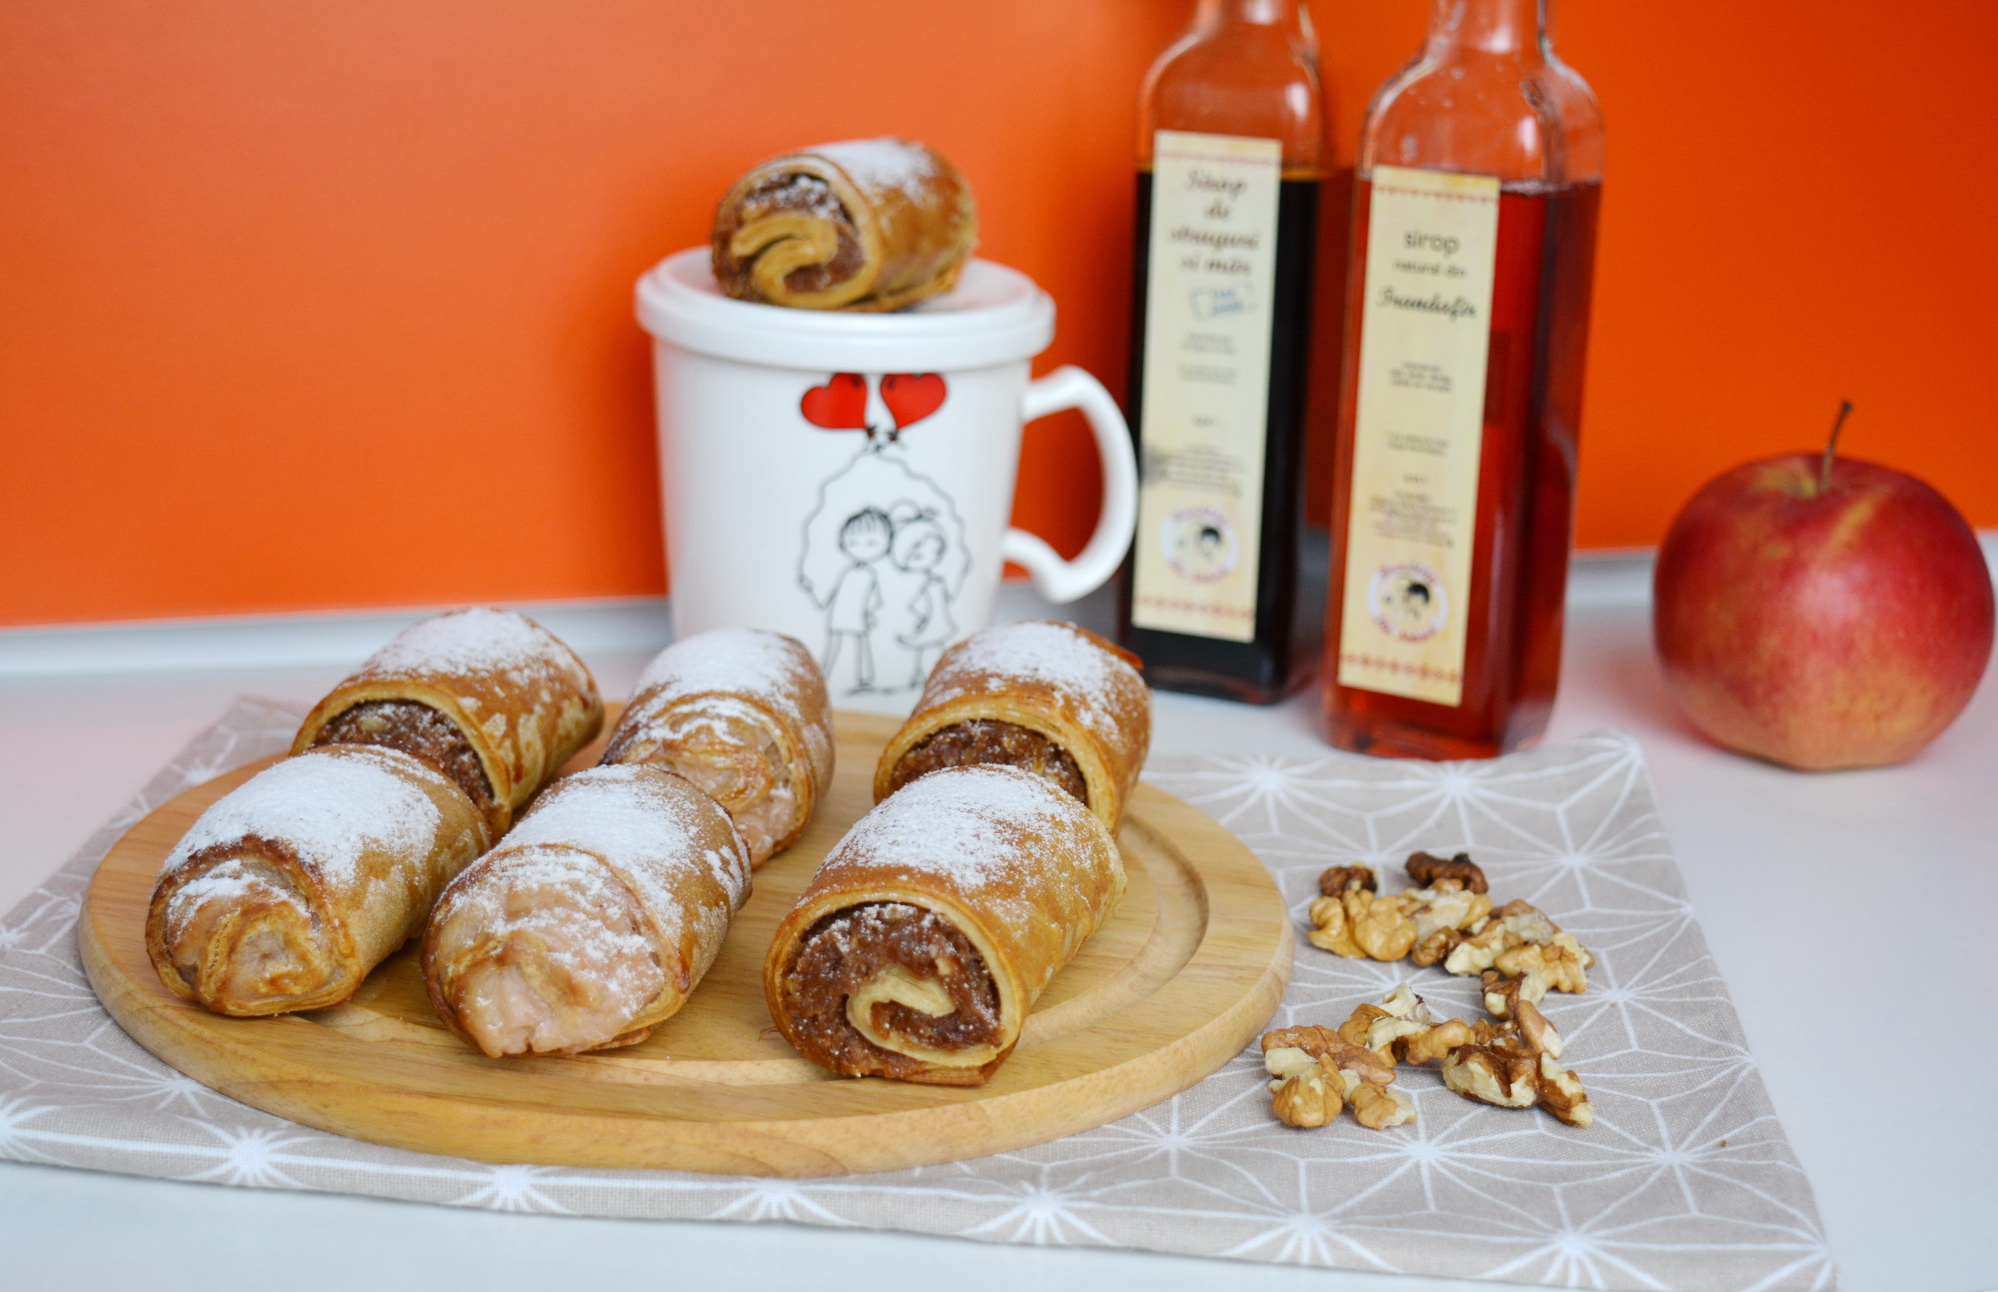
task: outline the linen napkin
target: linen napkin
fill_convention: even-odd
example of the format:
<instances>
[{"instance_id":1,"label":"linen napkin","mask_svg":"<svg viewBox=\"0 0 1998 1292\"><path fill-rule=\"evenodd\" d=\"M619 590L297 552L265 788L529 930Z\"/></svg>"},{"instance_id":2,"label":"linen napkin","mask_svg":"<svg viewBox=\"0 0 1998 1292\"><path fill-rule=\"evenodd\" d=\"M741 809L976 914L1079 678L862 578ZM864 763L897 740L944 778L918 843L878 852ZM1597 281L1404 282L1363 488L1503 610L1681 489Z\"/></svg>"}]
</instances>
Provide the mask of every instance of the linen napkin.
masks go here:
<instances>
[{"instance_id":1,"label":"linen napkin","mask_svg":"<svg viewBox=\"0 0 1998 1292\"><path fill-rule=\"evenodd\" d=\"M1593 1129L1572 1130L1543 1113L1473 1105L1443 1088L1433 1069L1403 1069L1399 1086L1418 1106L1413 1125L1372 1133L1345 1117L1320 1130L1296 1131L1274 1122L1256 1046L1180 1096L1092 1131L1016 1152L915 1170L809 1181L477 1163L386 1148L303 1127L240 1104L177 1073L134 1044L99 1007L77 961L74 924L94 866L129 825L185 788L288 745L302 715L285 707L240 699L42 887L0 921L0 1158L252 1187L341 1192L450 1205L618 1217L792 1222L907 1230L997 1242L1141 1248L1213 1257L1610 1289L1831 1289L1836 1276L1809 1186L1775 1117L1732 1005L1683 891L1636 740L1613 732L1477 764L1193 755L1153 758L1146 779L1215 816L1270 866L1301 925L1325 866L1367 861L1393 890L1408 852L1470 850L1489 877L1495 901L1529 899L1596 953L1586 995L1549 995L1544 1005L1597 1109ZM1408 981L1441 1016L1482 1017L1475 981L1409 965L1342 960L1299 939L1295 975L1275 1022L1338 1024L1356 1006Z\"/></svg>"}]
</instances>

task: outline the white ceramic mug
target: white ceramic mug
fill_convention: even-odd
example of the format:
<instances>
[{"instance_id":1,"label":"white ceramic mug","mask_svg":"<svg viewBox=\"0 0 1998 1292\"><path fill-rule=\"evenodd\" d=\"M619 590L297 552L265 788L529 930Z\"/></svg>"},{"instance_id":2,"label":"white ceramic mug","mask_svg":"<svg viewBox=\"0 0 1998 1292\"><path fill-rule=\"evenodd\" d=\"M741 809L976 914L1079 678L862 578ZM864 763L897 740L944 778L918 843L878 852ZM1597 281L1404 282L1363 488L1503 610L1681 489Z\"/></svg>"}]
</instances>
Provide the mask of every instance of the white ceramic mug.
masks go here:
<instances>
[{"instance_id":1,"label":"white ceramic mug","mask_svg":"<svg viewBox=\"0 0 1998 1292\"><path fill-rule=\"evenodd\" d=\"M875 315L799 310L731 300L716 289L704 247L670 256L638 282L638 318L654 337L665 522L675 629L682 636L721 626L746 625L787 632L808 644L826 669L835 702L885 710L907 709L943 647L990 623L1004 560L1025 566L1042 595L1060 604L1104 584L1120 565L1136 523L1137 472L1128 429L1113 399L1095 378L1073 366L1030 381L1029 362L1053 339L1054 302L1024 275L989 262L972 260L952 293L907 312ZM1086 414L1103 464L1104 496L1095 533L1075 561L1064 560L1044 539L1009 526L1024 422L1070 407Z\"/></svg>"}]
</instances>

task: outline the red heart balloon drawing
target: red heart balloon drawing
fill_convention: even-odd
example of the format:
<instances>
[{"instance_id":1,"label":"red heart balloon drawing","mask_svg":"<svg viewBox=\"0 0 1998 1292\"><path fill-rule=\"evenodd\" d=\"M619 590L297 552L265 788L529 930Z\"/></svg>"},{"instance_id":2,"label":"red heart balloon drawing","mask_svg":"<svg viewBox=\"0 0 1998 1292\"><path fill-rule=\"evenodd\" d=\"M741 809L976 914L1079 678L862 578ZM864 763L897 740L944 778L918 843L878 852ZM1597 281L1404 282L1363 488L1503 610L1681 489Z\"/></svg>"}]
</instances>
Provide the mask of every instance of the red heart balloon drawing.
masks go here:
<instances>
[{"instance_id":1,"label":"red heart balloon drawing","mask_svg":"<svg viewBox=\"0 0 1998 1292\"><path fill-rule=\"evenodd\" d=\"M865 378L859 373L834 373L825 384L808 389L800 400L800 412L809 423L827 430L866 430L867 388Z\"/></svg>"},{"instance_id":2,"label":"red heart balloon drawing","mask_svg":"<svg viewBox=\"0 0 1998 1292\"><path fill-rule=\"evenodd\" d=\"M898 433L933 414L945 401L947 394L946 380L936 373L919 374L890 374L882 377L880 387L881 398L894 420Z\"/></svg>"}]
</instances>

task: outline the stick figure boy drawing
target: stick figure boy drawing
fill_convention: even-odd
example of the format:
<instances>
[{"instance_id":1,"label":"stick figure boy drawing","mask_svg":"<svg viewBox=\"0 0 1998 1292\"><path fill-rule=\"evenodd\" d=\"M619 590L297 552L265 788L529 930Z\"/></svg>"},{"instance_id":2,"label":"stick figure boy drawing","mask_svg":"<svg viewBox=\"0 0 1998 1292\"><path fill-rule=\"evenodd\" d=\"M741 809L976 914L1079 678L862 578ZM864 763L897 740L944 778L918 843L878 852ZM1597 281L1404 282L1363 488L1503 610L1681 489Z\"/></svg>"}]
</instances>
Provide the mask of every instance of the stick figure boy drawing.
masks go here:
<instances>
[{"instance_id":1,"label":"stick figure boy drawing","mask_svg":"<svg viewBox=\"0 0 1998 1292\"><path fill-rule=\"evenodd\" d=\"M875 674L871 638L883 601L874 564L890 552L894 527L887 513L869 505L852 514L841 524L837 548L849 563L835 581L827 606L828 633L823 665L829 675L834 669L844 642L851 638L855 654L856 691L872 691Z\"/></svg>"}]
</instances>

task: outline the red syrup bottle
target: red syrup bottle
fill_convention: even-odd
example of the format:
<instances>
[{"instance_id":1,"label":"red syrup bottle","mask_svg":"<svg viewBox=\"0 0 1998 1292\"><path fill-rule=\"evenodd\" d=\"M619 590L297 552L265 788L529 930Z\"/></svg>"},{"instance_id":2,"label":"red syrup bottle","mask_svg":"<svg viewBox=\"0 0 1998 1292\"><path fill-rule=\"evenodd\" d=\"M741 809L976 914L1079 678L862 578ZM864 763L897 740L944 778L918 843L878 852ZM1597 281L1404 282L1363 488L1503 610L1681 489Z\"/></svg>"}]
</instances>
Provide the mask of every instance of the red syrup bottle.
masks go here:
<instances>
[{"instance_id":1,"label":"red syrup bottle","mask_svg":"<svg viewBox=\"0 0 1998 1292\"><path fill-rule=\"evenodd\" d=\"M1587 84L1552 52L1547 0L1437 0L1424 52L1376 93L1365 125L1358 158L1342 404L1333 468L1332 555L1321 693L1328 738L1339 747L1383 756L1483 758L1532 742L1546 729L1558 678L1604 138L1599 109Z\"/></svg>"}]
</instances>

